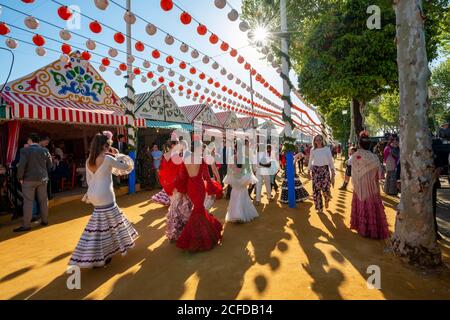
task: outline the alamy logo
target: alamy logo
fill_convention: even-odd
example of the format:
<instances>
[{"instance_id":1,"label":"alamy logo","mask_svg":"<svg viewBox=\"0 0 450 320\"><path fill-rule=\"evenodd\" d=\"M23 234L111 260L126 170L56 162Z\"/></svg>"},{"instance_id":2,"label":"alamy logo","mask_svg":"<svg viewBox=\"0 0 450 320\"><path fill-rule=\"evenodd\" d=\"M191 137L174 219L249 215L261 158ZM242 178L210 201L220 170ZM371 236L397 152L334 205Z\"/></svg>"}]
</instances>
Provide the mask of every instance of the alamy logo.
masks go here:
<instances>
[{"instance_id":1,"label":"alamy logo","mask_svg":"<svg viewBox=\"0 0 450 320\"><path fill-rule=\"evenodd\" d=\"M79 267L77 266L69 266L67 269L66 273L70 275L66 281L66 285L69 290L75 290L73 289L80 290L81 288L81 272Z\"/></svg>"},{"instance_id":2,"label":"alamy logo","mask_svg":"<svg viewBox=\"0 0 450 320\"><path fill-rule=\"evenodd\" d=\"M371 14L367 20L366 25L369 30L377 29L381 29L381 10L379 6L375 5L370 5L367 9L366 13Z\"/></svg>"},{"instance_id":3,"label":"alamy logo","mask_svg":"<svg viewBox=\"0 0 450 320\"><path fill-rule=\"evenodd\" d=\"M380 290L381 288L381 271L379 266L375 265L369 265L367 269L366 273L370 275L367 280L367 285L368 289L376 289Z\"/></svg>"},{"instance_id":4,"label":"alamy logo","mask_svg":"<svg viewBox=\"0 0 450 320\"><path fill-rule=\"evenodd\" d=\"M81 10L79 6L75 5L71 5L69 6L68 7L71 12L72 12L72 16L66 23L66 29L69 30L80 30L81 28Z\"/></svg>"}]
</instances>

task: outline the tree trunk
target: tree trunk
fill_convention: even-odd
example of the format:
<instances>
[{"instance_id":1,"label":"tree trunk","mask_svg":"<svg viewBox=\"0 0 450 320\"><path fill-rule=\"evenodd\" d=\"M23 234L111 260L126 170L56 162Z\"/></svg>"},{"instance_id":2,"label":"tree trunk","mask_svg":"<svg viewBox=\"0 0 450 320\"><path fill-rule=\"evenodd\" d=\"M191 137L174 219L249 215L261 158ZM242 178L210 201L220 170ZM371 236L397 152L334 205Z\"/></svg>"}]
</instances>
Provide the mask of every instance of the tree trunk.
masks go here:
<instances>
[{"instance_id":1,"label":"tree trunk","mask_svg":"<svg viewBox=\"0 0 450 320\"><path fill-rule=\"evenodd\" d=\"M428 96L427 83L430 73L429 71L425 46L424 21L421 9L422 5L422 0L397 0L395 5L397 30L397 60L399 72L400 106L400 112L401 184L401 199L398 209L393 240L393 250L406 261L412 264L429 267L439 265L441 261L441 254L437 244L432 207L432 189L434 181L433 175L434 169L430 134L427 121Z\"/></svg>"},{"instance_id":2,"label":"tree trunk","mask_svg":"<svg viewBox=\"0 0 450 320\"><path fill-rule=\"evenodd\" d=\"M362 113L363 115L364 102L358 100L354 98L352 98L352 103L354 127L354 131L356 139L359 137L360 132L364 130L363 123L363 118Z\"/></svg>"}]
</instances>

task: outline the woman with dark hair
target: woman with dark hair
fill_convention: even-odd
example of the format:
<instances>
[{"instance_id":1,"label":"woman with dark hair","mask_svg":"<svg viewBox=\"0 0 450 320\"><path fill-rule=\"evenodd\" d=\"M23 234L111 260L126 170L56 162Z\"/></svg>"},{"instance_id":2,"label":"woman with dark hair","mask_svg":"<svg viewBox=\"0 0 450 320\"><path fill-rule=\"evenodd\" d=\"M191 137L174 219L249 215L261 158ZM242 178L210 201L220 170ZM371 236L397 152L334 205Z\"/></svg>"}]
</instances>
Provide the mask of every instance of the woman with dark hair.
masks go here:
<instances>
[{"instance_id":1,"label":"woman with dark hair","mask_svg":"<svg viewBox=\"0 0 450 320\"><path fill-rule=\"evenodd\" d=\"M380 190L379 179L381 171L381 165L377 156L369 150L371 144L367 133L363 131L360 135L359 141L360 149L352 156L352 172L353 194L350 228L357 231L361 236L376 239L386 239L389 235L388 227L384 208L380 194Z\"/></svg>"},{"instance_id":2,"label":"woman with dark hair","mask_svg":"<svg viewBox=\"0 0 450 320\"><path fill-rule=\"evenodd\" d=\"M308 167L308 177L312 176L313 192L313 196L316 209L319 214L323 213L323 209L322 194L325 201L325 208L328 209L329 202L331 198L331 190L330 192L331 185L334 185L335 173L335 169L330 148L325 146L323 137L321 134L314 137L313 143L314 147L310 152Z\"/></svg>"},{"instance_id":3,"label":"woman with dark hair","mask_svg":"<svg viewBox=\"0 0 450 320\"><path fill-rule=\"evenodd\" d=\"M85 229L69 262L69 265L76 265L82 268L102 267L110 262L113 255L120 253L124 256L128 250L133 247L138 234L117 205L113 187L112 174L117 176L129 174L133 170L134 164L132 160L128 156L118 153L118 149L112 148L112 133L107 131L95 136L91 144L89 157L86 163L86 174L88 186L88 190L83 200L88 203L91 203L94 207L94 211Z\"/></svg>"},{"instance_id":4,"label":"woman with dark hair","mask_svg":"<svg viewBox=\"0 0 450 320\"><path fill-rule=\"evenodd\" d=\"M139 154L141 178L141 188L144 189L148 189L152 190L155 185L156 179L155 172L153 168L153 158L151 154L151 151L149 146L144 146Z\"/></svg>"},{"instance_id":5,"label":"woman with dark hair","mask_svg":"<svg viewBox=\"0 0 450 320\"><path fill-rule=\"evenodd\" d=\"M397 176L396 172L399 161L400 155L400 151L397 139L392 137L388 144L384 150L384 161L386 169L386 175L384 187L384 192L389 195L397 195L398 192L397 187Z\"/></svg>"}]
</instances>

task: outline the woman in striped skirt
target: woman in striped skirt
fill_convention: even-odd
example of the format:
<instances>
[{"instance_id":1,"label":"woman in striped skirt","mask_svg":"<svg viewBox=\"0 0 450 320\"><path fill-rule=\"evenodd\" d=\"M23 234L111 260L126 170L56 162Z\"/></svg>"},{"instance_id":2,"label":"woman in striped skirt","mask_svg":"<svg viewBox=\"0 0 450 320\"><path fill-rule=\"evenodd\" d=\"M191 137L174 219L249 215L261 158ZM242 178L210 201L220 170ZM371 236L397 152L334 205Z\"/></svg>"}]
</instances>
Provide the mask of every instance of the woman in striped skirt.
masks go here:
<instances>
[{"instance_id":1,"label":"woman in striped skirt","mask_svg":"<svg viewBox=\"0 0 450 320\"><path fill-rule=\"evenodd\" d=\"M111 261L112 256L119 253L125 255L128 250L133 247L138 234L117 205L113 188L112 175L125 175L131 172L134 166L133 162L128 156L121 154L115 149L111 147L112 143L112 134L108 131L101 134L97 134L94 138L91 145L89 158L86 164L86 168L88 188L84 201L94 205L94 211L86 227L70 260L68 265L76 265L82 268L102 267Z\"/></svg>"}]
</instances>

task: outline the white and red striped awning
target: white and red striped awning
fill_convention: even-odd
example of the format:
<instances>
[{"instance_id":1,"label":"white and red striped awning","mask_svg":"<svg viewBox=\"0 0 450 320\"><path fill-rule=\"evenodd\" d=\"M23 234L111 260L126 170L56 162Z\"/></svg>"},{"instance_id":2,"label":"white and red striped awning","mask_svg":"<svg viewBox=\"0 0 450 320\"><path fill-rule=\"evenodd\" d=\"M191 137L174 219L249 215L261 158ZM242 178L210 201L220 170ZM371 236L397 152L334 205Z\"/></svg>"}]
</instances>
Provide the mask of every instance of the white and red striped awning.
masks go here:
<instances>
[{"instance_id":1,"label":"white and red striped awning","mask_svg":"<svg viewBox=\"0 0 450 320\"><path fill-rule=\"evenodd\" d=\"M114 126L124 126L129 122L127 117L120 108L103 108L95 104L78 102L34 95L9 92L3 92L2 96L7 102L11 109L12 119L22 119L55 122L88 124L91 125ZM137 119L134 124L139 127L145 127L145 119Z\"/></svg>"}]
</instances>

